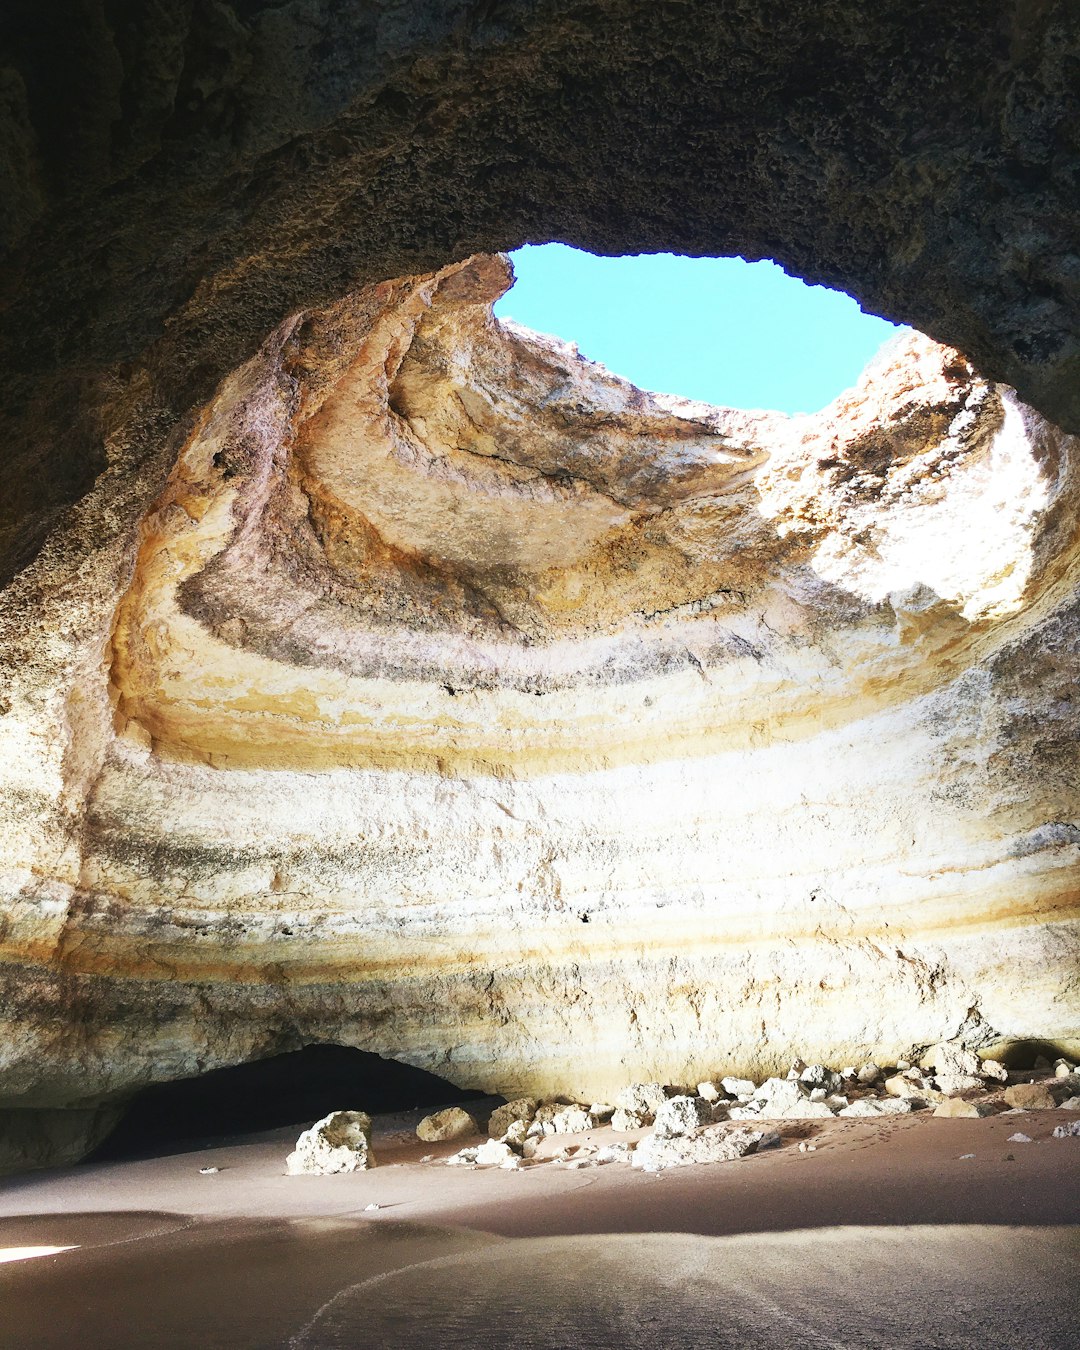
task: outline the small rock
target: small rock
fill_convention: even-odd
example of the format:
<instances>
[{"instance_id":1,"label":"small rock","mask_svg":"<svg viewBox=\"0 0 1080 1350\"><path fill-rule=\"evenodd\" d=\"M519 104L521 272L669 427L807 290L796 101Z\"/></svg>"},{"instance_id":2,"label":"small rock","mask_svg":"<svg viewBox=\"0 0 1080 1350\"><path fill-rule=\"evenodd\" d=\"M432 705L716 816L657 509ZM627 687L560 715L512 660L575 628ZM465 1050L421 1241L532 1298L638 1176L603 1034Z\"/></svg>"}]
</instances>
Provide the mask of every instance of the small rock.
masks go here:
<instances>
[{"instance_id":1,"label":"small rock","mask_svg":"<svg viewBox=\"0 0 1080 1350\"><path fill-rule=\"evenodd\" d=\"M651 1124L659 1107L667 1100L667 1094L663 1085L655 1082L631 1084L620 1092L615 1099L615 1106L631 1114L645 1117L645 1124Z\"/></svg>"},{"instance_id":2,"label":"small rock","mask_svg":"<svg viewBox=\"0 0 1080 1350\"><path fill-rule=\"evenodd\" d=\"M1059 1109L1076 1111L1080 1111L1080 1096L1065 1099L1059 1105Z\"/></svg>"},{"instance_id":3,"label":"small rock","mask_svg":"<svg viewBox=\"0 0 1080 1350\"><path fill-rule=\"evenodd\" d=\"M844 1094L834 1094L826 1098L826 1105L834 1112L838 1112L850 1104L850 1100L848 1096Z\"/></svg>"},{"instance_id":4,"label":"small rock","mask_svg":"<svg viewBox=\"0 0 1080 1350\"><path fill-rule=\"evenodd\" d=\"M478 1166L501 1166L510 1159L517 1156L508 1144L500 1140L490 1139L475 1150L474 1160Z\"/></svg>"},{"instance_id":5,"label":"small rock","mask_svg":"<svg viewBox=\"0 0 1080 1350\"><path fill-rule=\"evenodd\" d=\"M807 1067L805 1063L802 1059L797 1057L793 1062L786 1075L788 1080L799 1080L803 1072Z\"/></svg>"},{"instance_id":6,"label":"small rock","mask_svg":"<svg viewBox=\"0 0 1080 1350\"><path fill-rule=\"evenodd\" d=\"M524 1163L522 1158L514 1154L502 1161L499 1165L501 1170L520 1170L524 1168Z\"/></svg>"},{"instance_id":7,"label":"small rock","mask_svg":"<svg viewBox=\"0 0 1080 1350\"><path fill-rule=\"evenodd\" d=\"M981 1076L958 1073L944 1072L936 1075L934 1081L937 1091L949 1096L981 1088L985 1085Z\"/></svg>"},{"instance_id":8,"label":"small rock","mask_svg":"<svg viewBox=\"0 0 1080 1350\"><path fill-rule=\"evenodd\" d=\"M886 1092L893 1097L915 1101L922 1103L936 1095L920 1084L916 1084L902 1074L897 1074L885 1079L884 1086Z\"/></svg>"},{"instance_id":9,"label":"small rock","mask_svg":"<svg viewBox=\"0 0 1080 1350\"><path fill-rule=\"evenodd\" d=\"M479 1128L475 1120L470 1114L460 1107L450 1107L423 1118L416 1128L416 1135L422 1142L438 1142L451 1141L479 1134Z\"/></svg>"},{"instance_id":10,"label":"small rock","mask_svg":"<svg viewBox=\"0 0 1080 1350\"><path fill-rule=\"evenodd\" d=\"M798 1149L801 1152L811 1152L816 1151L816 1145L804 1140L799 1142Z\"/></svg>"},{"instance_id":11,"label":"small rock","mask_svg":"<svg viewBox=\"0 0 1080 1350\"><path fill-rule=\"evenodd\" d=\"M533 1120L538 1106L538 1099L529 1097L510 1100L492 1112L488 1122L488 1135L493 1138L503 1138L512 1124L521 1121L527 1124Z\"/></svg>"},{"instance_id":12,"label":"small rock","mask_svg":"<svg viewBox=\"0 0 1080 1350\"><path fill-rule=\"evenodd\" d=\"M380 1204L373 1202L365 1206L365 1212L379 1211L381 1208Z\"/></svg>"},{"instance_id":13,"label":"small rock","mask_svg":"<svg viewBox=\"0 0 1080 1350\"><path fill-rule=\"evenodd\" d=\"M811 1089L810 1098L810 1102L824 1102L828 1095L825 1089L820 1087Z\"/></svg>"},{"instance_id":14,"label":"small rock","mask_svg":"<svg viewBox=\"0 0 1080 1350\"><path fill-rule=\"evenodd\" d=\"M629 1162L634 1149L634 1145L624 1142L620 1142L599 1149L594 1156L594 1161L599 1165L617 1162Z\"/></svg>"},{"instance_id":15,"label":"small rock","mask_svg":"<svg viewBox=\"0 0 1080 1350\"><path fill-rule=\"evenodd\" d=\"M976 1076L980 1074L982 1064L976 1053L961 1045L950 1043L942 1043L932 1049L927 1058L936 1075L953 1074Z\"/></svg>"},{"instance_id":16,"label":"small rock","mask_svg":"<svg viewBox=\"0 0 1080 1350\"><path fill-rule=\"evenodd\" d=\"M992 1107L987 1104L970 1101L957 1097L950 1097L938 1104L933 1112L934 1118L958 1119L982 1118L993 1113Z\"/></svg>"},{"instance_id":17,"label":"small rock","mask_svg":"<svg viewBox=\"0 0 1080 1350\"><path fill-rule=\"evenodd\" d=\"M216 1166L207 1166L199 1169L200 1175L214 1175L219 1173L221 1169Z\"/></svg>"},{"instance_id":18,"label":"small rock","mask_svg":"<svg viewBox=\"0 0 1080 1350\"><path fill-rule=\"evenodd\" d=\"M299 1136L295 1150L287 1156L286 1167L289 1175L328 1175L354 1172L375 1166L375 1159L370 1147L371 1119L364 1111L338 1111L329 1114Z\"/></svg>"},{"instance_id":19,"label":"small rock","mask_svg":"<svg viewBox=\"0 0 1080 1350\"><path fill-rule=\"evenodd\" d=\"M1028 1143L1032 1142L1032 1138L1021 1132L1016 1132L1008 1138L1007 1142L1022 1143Z\"/></svg>"},{"instance_id":20,"label":"small rock","mask_svg":"<svg viewBox=\"0 0 1080 1350\"><path fill-rule=\"evenodd\" d=\"M973 1153L968 1153L960 1156L960 1160L966 1160L973 1159L977 1156Z\"/></svg>"},{"instance_id":21,"label":"small rock","mask_svg":"<svg viewBox=\"0 0 1080 1350\"><path fill-rule=\"evenodd\" d=\"M1004 1091L1004 1099L1011 1106L1026 1109L1038 1109L1055 1108L1056 1102L1048 1087L1037 1083L1027 1083L1025 1084L1015 1084Z\"/></svg>"},{"instance_id":22,"label":"small rock","mask_svg":"<svg viewBox=\"0 0 1080 1350\"><path fill-rule=\"evenodd\" d=\"M721 1086L726 1094L730 1097L742 1100L752 1097L757 1090L756 1085L752 1080L742 1078L724 1077L721 1081Z\"/></svg>"},{"instance_id":23,"label":"small rock","mask_svg":"<svg viewBox=\"0 0 1080 1350\"><path fill-rule=\"evenodd\" d=\"M607 1122L612 1118L615 1109L613 1105L606 1103L594 1103L589 1106L589 1113L598 1124Z\"/></svg>"},{"instance_id":24,"label":"small rock","mask_svg":"<svg viewBox=\"0 0 1080 1350\"><path fill-rule=\"evenodd\" d=\"M1071 1076L1075 1068L1064 1059L1059 1059L1055 1062L1053 1071L1056 1078L1065 1078Z\"/></svg>"},{"instance_id":25,"label":"small rock","mask_svg":"<svg viewBox=\"0 0 1080 1350\"><path fill-rule=\"evenodd\" d=\"M500 1139L516 1148L521 1148L528 1137L529 1123L521 1119L512 1122Z\"/></svg>"},{"instance_id":26,"label":"small rock","mask_svg":"<svg viewBox=\"0 0 1080 1350\"><path fill-rule=\"evenodd\" d=\"M527 1138L522 1146L522 1155L524 1159L529 1160L534 1158L539 1146L539 1140L535 1138Z\"/></svg>"},{"instance_id":27,"label":"small rock","mask_svg":"<svg viewBox=\"0 0 1080 1350\"><path fill-rule=\"evenodd\" d=\"M660 1138L673 1138L687 1135L703 1125L712 1123L713 1113L709 1103L698 1097L684 1096L676 1096L665 1101L656 1112L654 1124L655 1134Z\"/></svg>"},{"instance_id":28,"label":"small rock","mask_svg":"<svg viewBox=\"0 0 1080 1350\"><path fill-rule=\"evenodd\" d=\"M893 1098L882 1099L870 1098L859 1099L839 1111L839 1116L846 1118L868 1118L911 1113L913 1108L910 1098Z\"/></svg>"},{"instance_id":29,"label":"small rock","mask_svg":"<svg viewBox=\"0 0 1080 1350\"><path fill-rule=\"evenodd\" d=\"M800 1080L804 1085L812 1090L819 1089L824 1090L827 1095L838 1090L841 1085L840 1075L822 1065L816 1064L805 1067L800 1074Z\"/></svg>"},{"instance_id":30,"label":"small rock","mask_svg":"<svg viewBox=\"0 0 1080 1350\"><path fill-rule=\"evenodd\" d=\"M593 1128L596 1123L591 1115L585 1108L578 1106L571 1106L563 1109L552 1115L551 1122L554 1134L572 1134L585 1132Z\"/></svg>"},{"instance_id":31,"label":"small rock","mask_svg":"<svg viewBox=\"0 0 1080 1350\"><path fill-rule=\"evenodd\" d=\"M1054 1138L1062 1139L1070 1137L1080 1137L1080 1120L1074 1120L1063 1124L1055 1126L1052 1133Z\"/></svg>"},{"instance_id":32,"label":"small rock","mask_svg":"<svg viewBox=\"0 0 1080 1350\"><path fill-rule=\"evenodd\" d=\"M902 1074L909 1070L912 1067L909 1061L902 1059L898 1059L895 1066L898 1073Z\"/></svg>"},{"instance_id":33,"label":"small rock","mask_svg":"<svg viewBox=\"0 0 1080 1350\"><path fill-rule=\"evenodd\" d=\"M857 1069L853 1066L847 1066L840 1070L841 1079L850 1081L857 1078Z\"/></svg>"},{"instance_id":34,"label":"small rock","mask_svg":"<svg viewBox=\"0 0 1080 1350\"><path fill-rule=\"evenodd\" d=\"M705 1081L697 1084L697 1095L703 1100L710 1103L714 1103L718 1101L722 1095L720 1090L715 1083L709 1081Z\"/></svg>"},{"instance_id":35,"label":"small rock","mask_svg":"<svg viewBox=\"0 0 1080 1350\"><path fill-rule=\"evenodd\" d=\"M639 1113L630 1111L618 1106L614 1111L611 1121L611 1125L614 1130L621 1132L627 1132L645 1128L656 1118L652 1113Z\"/></svg>"},{"instance_id":36,"label":"small rock","mask_svg":"<svg viewBox=\"0 0 1080 1350\"><path fill-rule=\"evenodd\" d=\"M653 1135L640 1143L631 1158L633 1167L654 1173L668 1167L730 1161L767 1146L766 1140L773 1132L745 1129L726 1131L718 1127L711 1127L692 1136L666 1139Z\"/></svg>"},{"instance_id":37,"label":"small rock","mask_svg":"<svg viewBox=\"0 0 1080 1350\"><path fill-rule=\"evenodd\" d=\"M871 1061L862 1065L858 1070L857 1076L859 1083L865 1086L872 1086L878 1082L882 1076L882 1072L879 1066L875 1063Z\"/></svg>"},{"instance_id":38,"label":"small rock","mask_svg":"<svg viewBox=\"0 0 1080 1350\"><path fill-rule=\"evenodd\" d=\"M981 1063L980 1072L984 1078L1003 1083L1008 1083L1008 1071L1004 1065L992 1059L983 1059Z\"/></svg>"}]
</instances>

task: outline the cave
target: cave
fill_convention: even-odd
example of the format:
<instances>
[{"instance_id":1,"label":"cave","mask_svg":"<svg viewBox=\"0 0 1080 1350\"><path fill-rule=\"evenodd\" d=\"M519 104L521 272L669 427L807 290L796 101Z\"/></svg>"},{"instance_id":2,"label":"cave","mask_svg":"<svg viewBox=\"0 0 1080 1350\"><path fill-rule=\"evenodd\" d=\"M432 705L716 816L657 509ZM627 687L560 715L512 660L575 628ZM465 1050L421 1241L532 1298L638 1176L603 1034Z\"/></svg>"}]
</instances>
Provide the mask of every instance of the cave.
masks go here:
<instances>
[{"instance_id":1,"label":"cave","mask_svg":"<svg viewBox=\"0 0 1080 1350\"><path fill-rule=\"evenodd\" d=\"M465 1094L609 1104L629 1082L692 1086L719 1073L764 1080L791 1065L917 1065L941 1043L1013 1064L1036 1042L1069 1061L1080 1055L1080 662L1080 254L1080 23L1069 0L791 4L778 0L457 0L445 5L235 0L149 8L123 0L81 0L60 25L48 6L15 0L0 27L0 435L0 1171L66 1166L99 1149L125 1110L210 1113L284 1046L393 1058ZM496 320L516 247L551 240L607 255L659 252L769 260L910 329L829 406L804 416L713 407L635 388L559 341Z\"/></svg>"}]
</instances>

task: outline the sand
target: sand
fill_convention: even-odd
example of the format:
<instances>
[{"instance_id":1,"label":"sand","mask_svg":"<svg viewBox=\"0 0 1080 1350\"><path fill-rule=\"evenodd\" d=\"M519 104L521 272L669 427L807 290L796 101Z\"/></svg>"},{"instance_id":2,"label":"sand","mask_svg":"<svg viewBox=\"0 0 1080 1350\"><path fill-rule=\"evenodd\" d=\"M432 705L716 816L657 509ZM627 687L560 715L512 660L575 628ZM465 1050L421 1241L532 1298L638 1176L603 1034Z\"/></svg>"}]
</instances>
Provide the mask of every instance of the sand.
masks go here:
<instances>
[{"instance_id":1,"label":"sand","mask_svg":"<svg viewBox=\"0 0 1080 1350\"><path fill-rule=\"evenodd\" d=\"M286 1177L283 1160L300 1126L164 1157L33 1174L0 1182L0 1248L70 1248L0 1264L0 1346L238 1347L370 1345L638 1345L786 1345L785 1319L796 1318L804 1344L885 1345L979 1344L1059 1345L1057 1319L1078 1316L1076 1223L1080 1220L1080 1139L1054 1140L1051 1128L1077 1115L1059 1110L998 1115L980 1120L937 1120L920 1115L875 1121L784 1122L782 1148L733 1162L647 1175L620 1164L574 1170L549 1160L519 1172L442 1166L458 1145L421 1145L410 1132L415 1117L380 1117L375 1125L376 1170L338 1177ZM544 1142L540 1157L585 1141L627 1138L604 1129ZM890 1280L895 1284L888 1319L865 1325ZM643 1309L658 1301L672 1311L661 1336ZM927 1323L928 1307L936 1317L966 1309L962 1328ZM937 1272L950 1283L928 1302L925 1282ZM922 1312L913 1320L894 1311L913 1296ZM578 1331L567 1330L565 1310L575 1308ZM1018 1130L1032 1137L1030 1144L1007 1142ZM620 1293L608 1308L613 1278Z\"/></svg>"}]
</instances>

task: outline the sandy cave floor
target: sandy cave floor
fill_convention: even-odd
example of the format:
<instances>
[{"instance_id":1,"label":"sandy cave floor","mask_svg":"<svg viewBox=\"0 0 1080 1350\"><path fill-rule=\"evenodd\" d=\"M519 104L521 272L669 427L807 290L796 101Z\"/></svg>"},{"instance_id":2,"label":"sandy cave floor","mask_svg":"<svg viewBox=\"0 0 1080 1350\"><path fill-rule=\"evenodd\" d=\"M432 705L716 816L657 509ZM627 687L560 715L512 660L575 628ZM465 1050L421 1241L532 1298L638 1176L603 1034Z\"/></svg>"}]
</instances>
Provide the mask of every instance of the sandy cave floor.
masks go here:
<instances>
[{"instance_id":1,"label":"sandy cave floor","mask_svg":"<svg viewBox=\"0 0 1080 1350\"><path fill-rule=\"evenodd\" d=\"M58 1254L0 1263L0 1345L105 1347L570 1346L986 1346L1063 1347L1074 1343L1080 1308L1080 1138L1054 1139L1051 1129L1078 1114L1058 1110L1009 1113L977 1120L936 1120L920 1115L875 1121L782 1122L782 1147L730 1163L644 1174L620 1163L575 1170L550 1159L559 1148L618 1138L609 1128L544 1140L537 1164L517 1172L440 1165L460 1144L422 1145L411 1131L422 1112L377 1117L374 1144L379 1166L370 1172L334 1177L287 1177L283 1161L299 1130L291 1127L153 1159L85 1165L0 1182L0 1248L68 1247ZM1007 1142L1019 1130L1033 1142Z\"/></svg>"}]
</instances>

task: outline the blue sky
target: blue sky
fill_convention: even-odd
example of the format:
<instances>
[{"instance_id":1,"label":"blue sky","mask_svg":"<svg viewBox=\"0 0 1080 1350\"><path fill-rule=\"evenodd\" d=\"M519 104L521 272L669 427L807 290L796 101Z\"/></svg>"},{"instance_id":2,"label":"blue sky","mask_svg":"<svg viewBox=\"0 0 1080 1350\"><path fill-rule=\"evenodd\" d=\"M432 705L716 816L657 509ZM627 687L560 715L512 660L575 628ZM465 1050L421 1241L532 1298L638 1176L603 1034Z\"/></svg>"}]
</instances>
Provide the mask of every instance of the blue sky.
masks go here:
<instances>
[{"instance_id":1,"label":"blue sky","mask_svg":"<svg viewBox=\"0 0 1080 1350\"><path fill-rule=\"evenodd\" d=\"M805 284L770 262L747 263L738 258L696 259L667 254L602 259L559 243L525 247L512 254L518 281L496 306L495 314L577 343L583 354L644 388L727 406L809 412L818 410L853 383L883 342L899 329L885 320L863 313L855 301L843 293Z\"/></svg>"}]
</instances>

